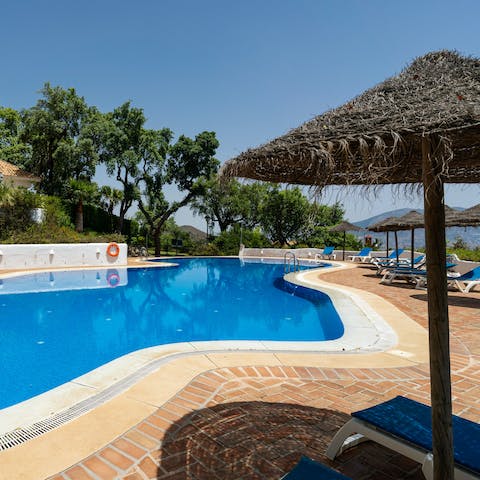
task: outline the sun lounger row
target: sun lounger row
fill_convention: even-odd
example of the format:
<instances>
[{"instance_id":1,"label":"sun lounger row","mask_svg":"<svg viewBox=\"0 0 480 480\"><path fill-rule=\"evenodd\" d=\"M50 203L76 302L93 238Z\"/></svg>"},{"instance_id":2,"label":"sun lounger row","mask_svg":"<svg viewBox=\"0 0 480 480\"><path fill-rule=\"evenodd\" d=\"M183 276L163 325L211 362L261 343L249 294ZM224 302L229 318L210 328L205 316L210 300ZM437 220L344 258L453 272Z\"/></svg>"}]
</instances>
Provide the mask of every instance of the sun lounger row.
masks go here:
<instances>
[{"instance_id":1,"label":"sun lounger row","mask_svg":"<svg viewBox=\"0 0 480 480\"><path fill-rule=\"evenodd\" d=\"M426 278L427 274L426 270L404 267L398 267L386 270L380 283L390 284L395 280L402 280L414 284L416 288L425 288L426 284ZM453 272L447 273L447 282L448 286L456 288L462 292L467 293L473 290L475 286L480 285L480 267L477 267L461 275ZM457 265L455 264L447 264L447 271Z\"/></svg>"},{"instance_id":2,"label":"sun lounger row","mask_svg":"<svg viewBox=\"0 0 480 480\"><path fill-rule=\"evenodd\" d=\"M414 257L413 264L410 258L399 258L397 262L396 258L385 262L379 262L376 264L377 270L376 274L379 276L384 274L388 270L396 268L404 268L417 269L423 267L426 261L425 255L421 255Z\"/></svg>"},{"instance_id":3,"label":"sun lounger row","mask_svg":"<svg viewBox=\"0 0 480 480\"><path fill-rule=\"evenodd\" d=\"M365 247L357 253L357 254L348 256L348 260L349 259L354 262L358 260L359 261L365 263L371 263L375 265L390 265L394 262L396 262L398 257L403 253L404 249L393 250L388 256L374 257L371 256L372 248L370 247ZM410 260L403 258L398 261L406 262Z\"/></svg>"}]
</instances>

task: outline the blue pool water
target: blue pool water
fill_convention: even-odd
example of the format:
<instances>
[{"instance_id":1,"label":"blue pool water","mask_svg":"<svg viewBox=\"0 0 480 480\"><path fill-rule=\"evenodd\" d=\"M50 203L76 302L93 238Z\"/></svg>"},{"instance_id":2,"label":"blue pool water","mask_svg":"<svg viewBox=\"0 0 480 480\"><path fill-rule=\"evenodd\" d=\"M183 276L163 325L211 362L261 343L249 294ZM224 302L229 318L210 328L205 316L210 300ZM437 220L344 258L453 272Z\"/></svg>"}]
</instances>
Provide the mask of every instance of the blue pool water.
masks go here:
<instances>
[{"instance_id":1,"label":"blue pool water","mask_svg":"<svg viewBox=\"0 0 480 480\"><path fill-rule=\"evenodd\" d=\"M283 264L242 263L237 259L206 258L177 260L179 267L163 268L74 271L36 274L2 280L0 287L0 408L4 408L49 390L127 353L150 346L186 341L233 340L323 341L338 338L343 335L343 326L328 297L321 293L283 282ZM8 293L21 291L30 293Z\"/></svg>"}]
</instances>

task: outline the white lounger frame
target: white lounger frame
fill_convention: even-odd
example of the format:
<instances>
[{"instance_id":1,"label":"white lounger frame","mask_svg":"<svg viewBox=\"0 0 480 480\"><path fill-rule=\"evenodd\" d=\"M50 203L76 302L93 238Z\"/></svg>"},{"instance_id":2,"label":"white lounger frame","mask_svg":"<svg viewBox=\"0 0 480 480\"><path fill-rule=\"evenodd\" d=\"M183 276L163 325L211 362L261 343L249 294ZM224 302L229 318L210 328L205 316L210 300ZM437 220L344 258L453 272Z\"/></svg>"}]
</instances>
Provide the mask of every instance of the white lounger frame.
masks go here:
<instances>
[{"instance_id":1,"label":"white lounger frame","mask_svg":"<svg viewBox=\"0 0 480 480\"><path fill-rule=\"evenodd\" d=\"M349 259L353 262L355 262L358 258L360 262L364 263L371 260L371 256L370 254L366 256L352 255L350 255L346 258Z\"/></svg>"},{"instance_id":2,"label":"white lounger frame","mask_svg":"<svg viewBox=\"0 0 480 480\"><path fill-rule=\"evenodd\" d=\"M332 253L328 255L328 254L319 253L315 254L315 256L314 260L317 262L319 262L321 260L329 259L330 260L335 260L336 258L336 254L332 252Z\"/></svg>"},{"instance_id":3,"label":"white lounger frame","mask_svg":"<svg viewBox=\"0 0 480 480\"><path fill-rule=\"evenodd\" d=\"M352 418L335 434L326 452L326 456L331 460L347 449L366 441L371 440L422 464L422 471L426 479L429 480L433 478L433 457L432 453L391 434L375 427L368 423L356 418ZM479 476L461 469L455 466L455 480L479 480Z\"/></svg>"},{"instance_id":4,"label":"white lounger frame","mask_svg":"<svg viewBox=\"0 0 480 480\"><path fill-rule=\"evenodd\" d=\"M450 278L452 279L448 279L449 284L451 284L455 286L460 291L464 293L468 293L472 290L473 290L475 286L480 285L480 280L475 280L471 281L465 280L465 281L454 279L456 278Z\"/></svg>"}]
</instances>

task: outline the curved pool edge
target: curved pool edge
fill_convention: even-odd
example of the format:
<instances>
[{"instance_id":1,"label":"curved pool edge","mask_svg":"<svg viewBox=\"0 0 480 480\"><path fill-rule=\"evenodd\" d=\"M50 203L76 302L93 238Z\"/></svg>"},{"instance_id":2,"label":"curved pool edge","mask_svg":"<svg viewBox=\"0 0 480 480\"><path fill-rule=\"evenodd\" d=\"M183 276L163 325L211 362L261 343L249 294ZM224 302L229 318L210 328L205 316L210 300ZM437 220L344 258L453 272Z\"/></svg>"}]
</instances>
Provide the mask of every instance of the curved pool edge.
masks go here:
<instances>
[{"instance_id":1,"label":"curved pool edge","mask_svg":"<svg viewBox=\"0 0 480 480\"><path fill-rule=\"evenodd\" d=\"M363 329L371 328L378 336L378 341L370 342L364 342L363 346L359 344L358 352L380 352L417 363L428 363L428 331L392 304L378 295L358 289L329 282L322 280L322 276L329 273L328 270L312 269L285 276L286 279L303 286L321 291L330 297L345 326L345 335L335 342L344 342L351 347L351 339L364 334ZM354 264L340 264L340 268L359 268Z\"/></svg>"},{"instance_id":2,"label":"curved pool edge","mask_svg":"<svg viewBox=\"0 0 480 480\"><path fill-rule=\"evenodd\" d=\"M429 361L426 356L427 334L425 330L389 303L376 295L322 281L319 277L329 272L318 268L287 275L289 281L328 293L347 327L354 330L344 334L340 339L324 342L219 341L162 345L139 350L119 358L50 391L16 405L0 410L0 438L10 432L31 430L37 423L41 423L42 431L36 435L34 427L30 436L18 443L23 443L41 433L58 428L80 415L84 415L119 396L127 396L153 373L168 369L168 365L180 362L189 365L196 363L204 366L196 375L212 369L240 365L252 365L271 362L281 365L338 366L339 354L342 358L342 368L356 367L383 366L389 367L408 366ZM183 388L183 383L173 389L167 388L164 394L169 398L176 393L175 388ZM359 347L354 341L358 336L369 340ZM352 325L349 317L363 320L362 326ZM63 414L66 420L59 423L58 416ZM76 408L79 414L72 416ZM147 405L149 400L142 399ZM350 266L341 265L344 269Z\"/></svg>"}]
</instances>

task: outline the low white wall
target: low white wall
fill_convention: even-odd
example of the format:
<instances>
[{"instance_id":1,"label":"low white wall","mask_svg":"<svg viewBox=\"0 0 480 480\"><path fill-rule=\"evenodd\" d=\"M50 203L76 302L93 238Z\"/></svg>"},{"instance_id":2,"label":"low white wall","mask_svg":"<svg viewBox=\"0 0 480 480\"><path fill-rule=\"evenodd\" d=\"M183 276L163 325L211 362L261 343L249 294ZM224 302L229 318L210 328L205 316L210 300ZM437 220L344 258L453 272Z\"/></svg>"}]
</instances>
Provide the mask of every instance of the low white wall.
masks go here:
<instances>
[{"instance_id":1,"label":"low white wall","mask_svg":"<svg viewBox=\"0 0 480 480\"><path fill-rule=\"evenodd\" d=\"M284 258L285 253L289 251L293 252L299 258L306 259L315 258L315 254L322 253L323 248L304 248L292 249L266 248L246 248L241 246L239 253L239 257L275 257ZM460 259L455 254L451 258L447 258L447 261L457 264L452 270L462 274L480 265L480 262L473 262ZM371 251L371 257L379 257L387 255L385 250L383 251ZM342 260L342 248L333 250L336 256L336 260ZM345 250L345 260L348 260L348 255L356 255L359 251L355 251ZM405 250L399 257L410 259L411 255L409 250ZM424 253L418 252L414 252L415 255L422 255ZM392 249L388 252L391 253Z\"/></svg>"},{"instance_id":2,"label":"low white wall","mask_svg":"<svg viewBox=\"0 0 480 480\"><path fill-rule=\"evenodd\" d=\"M127 243L118 244L120 250L118 256L114 257L107 255L107 243L86 243L84 244L18 244L14 245L6 244L0 245L0 270L24 269L48 267L104 266L114 266L127 265Z\"/></svg>"}]
</instances>

